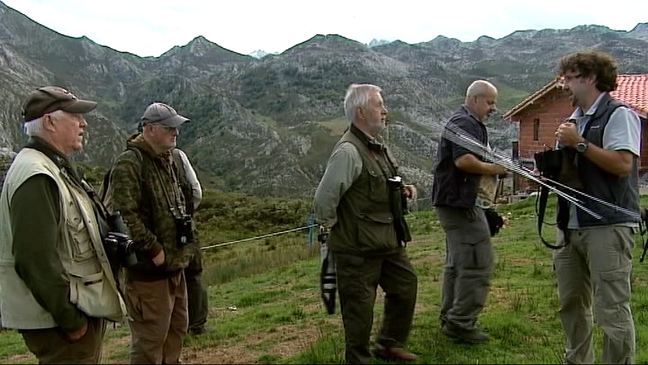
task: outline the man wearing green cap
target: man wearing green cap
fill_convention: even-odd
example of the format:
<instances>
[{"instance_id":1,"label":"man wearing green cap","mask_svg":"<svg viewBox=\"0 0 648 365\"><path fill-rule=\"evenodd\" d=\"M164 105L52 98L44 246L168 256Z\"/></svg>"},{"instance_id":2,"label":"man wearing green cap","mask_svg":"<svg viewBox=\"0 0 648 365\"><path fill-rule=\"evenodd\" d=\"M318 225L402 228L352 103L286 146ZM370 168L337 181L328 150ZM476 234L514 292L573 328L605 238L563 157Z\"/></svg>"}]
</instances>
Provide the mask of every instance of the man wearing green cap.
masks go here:
<instances>
[{"instance_id":1,"label":"man wearing green cap","mask_svg":"<svg viewBox=\"0 0 648 365\"><path fill-rule=\"evenodd\" d=\"M190 120L180 115L169 105L157 102L147 106L141 119L141 132L130 137L127 142L128 148L117 158L110 173L104 201L111 209L120 211L135 243L138 263L125 269L125 295L129 313L133 320L129 322L131 331L131 363L168 364L179 363L182 346L182 338L187 332L188 323L185 269L196 251L195 228L188 207L187 200L180 182L182 178L180 171L183 167L173 158L179 126Z\"/></svg>"},{"instance_id":2,"label":"man wearing green cap","mask_svg":"<svg viewBox=\"0 0 648 365\"><path fill-rule=\"evenodd\" d=\"M2 310L2 323L4 327L18 329L30 351L43 363L87 364L100 362L106 320L119 321L125 320L126 308L117 288L101 239L107 232L103 211L92 199L92 190L79 173L70 159L71 155L82 148L87 122L82 115L95 109L96 102L78 99L68 91L60 87L46 86L37 89L30 93L23 108L24 128L30 140L15 158L7 172L0 197L0 306Z\"/></svg>"}]
</instances>

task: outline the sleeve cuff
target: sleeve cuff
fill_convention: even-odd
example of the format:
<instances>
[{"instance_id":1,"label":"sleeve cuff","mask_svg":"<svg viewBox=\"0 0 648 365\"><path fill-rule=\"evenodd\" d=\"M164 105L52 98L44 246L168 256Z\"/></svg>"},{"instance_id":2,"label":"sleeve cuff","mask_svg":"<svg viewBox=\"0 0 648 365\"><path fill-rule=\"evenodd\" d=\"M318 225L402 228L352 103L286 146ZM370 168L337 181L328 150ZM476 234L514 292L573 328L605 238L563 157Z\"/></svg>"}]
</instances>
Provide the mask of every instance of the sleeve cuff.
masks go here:
<instances>
[{"instance_id":1,"label":"sleeve cuff","mask_svg":"<svg viewBox=\"0 0 648 365\"><path fill-rule=\"evenodd\" d=\"M150 250L149 253L149 258L152 259L156 257L163 249L162 245L156 242Z\"/></svg>"}]
</instances>

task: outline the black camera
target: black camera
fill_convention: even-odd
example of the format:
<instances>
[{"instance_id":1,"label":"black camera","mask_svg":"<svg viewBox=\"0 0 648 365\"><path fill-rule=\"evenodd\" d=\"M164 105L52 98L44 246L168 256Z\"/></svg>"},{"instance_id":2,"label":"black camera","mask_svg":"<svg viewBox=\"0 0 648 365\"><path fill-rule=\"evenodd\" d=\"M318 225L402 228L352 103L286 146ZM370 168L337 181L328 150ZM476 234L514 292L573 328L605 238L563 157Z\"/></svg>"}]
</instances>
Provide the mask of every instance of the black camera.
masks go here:
<instances>
[{"instance_id":1,"label":"black camera","mask_svg":"<svg viewBox=\"0 0 648 365\"><path fill-rule=\"evenodd\" d=\"M107 236L104 239L104 244L108 257L116 258L120 265L127 268L136 265L138 261L135 252L135 246L133 240L126 234L118 232L109 232Z\"/></svg>"},{"instance_id":2,"label":"black camera","mask_svg":"<svg viewBox=\"0 0 648 365\"><path fill-rule=\"evenodd\" d=\"M579 190L583 188L583 183L580 177L575 161L578 155L575 149L570 147L564 147L559 149L540 152L534 154L537 169L541 172L542 176Z\"/></svg>"},{"instance_id":3,"label":"black camera","mask_svg":"<svg viewBox=\"0 0 648 365\"><path fill-rule=\"evenodd\" d=\"M402 177L397 175L390 177L388 179L389 186L393 189L400 189L400 188L402 184Z\"/></svg>"},{"instance_id":4,"label":"black camera","mask_svg":"<svg viewBox=\"0 0 648 365\"><path fill-rule=\"evenodd\" d=\"M324 244L328 241L329 234L329 230L326 229L322 226L320 226L319 232L317 236L317 239L319 243Z\"/></svg>"},{"instance_id":5,"label":"black camera","mask_svg":"<svg viewBox=\"0 0 648 365\"><path fill-rule=\"evenodd\" d=\"M563 167L563 150L559 149L554 150L550 149L541 152L535 153L534 157L536 164L537 169L541 172L543 176L553 180L557 180L560 175L561 171Z\"/></svg>"},{"instance_id":6,"label":"black camera","mask_svg":"<svg viewBox=\"0 0 648 365\"><path fill-rule=\"evenodd\" d=\"M397 205L400 201L400 208L403 215L407 214L409 213L408 209L407 200L404 194L403 185L401 176L396 175L387 179L390 190L392 193L392 197L393 200Z\"/></svg>"},{"instance_id":7,"label":"black camera","mask_svg":"<svg viewBox=\"0 0 648 365\"><path fill-rule=\"evenodd\" d=\"M491 237L494 237L500 230L504 225L504 221L502 217L492 208L483 209L487 220L490 232Z\"/></svg>"},{"instance_id":8,"label":"black camera","mask_svg":"<svg viewBox=\"0 0 648 365\"><path fill-rule=\"evenodd\" d=\"M108 224L111 230L104 239L104 246L107 255L112 264L118 264L124 267L131 267L137 264L138 260L135 251L135 245L132 239L130 238L128 229L119 211L117 211L108 215Z\"/></svg>"},{"instance_id":9,"label":"black camera","mask_svg":"<svg viewBox=\"0 0 648 365\"><path fill-rule=\"evenodd\" d=\"M176 229L176 240L178 247L183 247L194 242L193 221L190 215L185 214L180 217L175 217Z\"/></svg>"},{"instance_id":10,"label":"black camera","mask_svg":"<svg viewBox=\"0 0 648 365\"><path fill-rule=\"evenodd\" d=\"M407 223L404 218L404 215L408 213L407 200L404 194L404 187L401 176L396 175L388 178L387 182L388 184L390 196L390 207L391 211L394 216L394 226L399 244L403 247L405 246L407 242L411 241L411 237Z\"/></svg>"}]
</instances>

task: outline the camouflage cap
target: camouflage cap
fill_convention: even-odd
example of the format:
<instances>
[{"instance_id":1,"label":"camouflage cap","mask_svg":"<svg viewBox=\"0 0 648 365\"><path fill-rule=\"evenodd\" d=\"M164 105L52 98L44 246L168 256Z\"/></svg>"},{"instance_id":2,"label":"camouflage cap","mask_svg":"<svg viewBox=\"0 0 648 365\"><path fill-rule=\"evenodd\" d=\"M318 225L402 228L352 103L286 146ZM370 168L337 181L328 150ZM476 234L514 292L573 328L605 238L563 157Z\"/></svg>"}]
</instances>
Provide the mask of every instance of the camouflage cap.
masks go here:
<instances>
[{"instance_id":1,"label":"camouflage cap","mask_svg":"<svg viewBox=\"0 0 648 365\"><path fill-rule=\"evenodd\" d=\"M144 123L159 123L171 127L177 127L186 122L190 121L189 119L182 116L177 113L175 109L168 105L160 102L155 102L148 106L140 120Z\"/></svg>"},{"instance_id":2,"label":"camouflage cap","mask_svg":"<svg viewBox=\"0 0 648 365\"><path fill-rule=\"evenodd\" d=\"M56 86L44 86L32 91L28 96L26 101L23 106L22 114L24 122L28 122L49 113L59 110L71 113L80 114L84 114L96 109L97 103L93 101L83 100L79 99L67 90Z\"/></svg>"}]
</instances>

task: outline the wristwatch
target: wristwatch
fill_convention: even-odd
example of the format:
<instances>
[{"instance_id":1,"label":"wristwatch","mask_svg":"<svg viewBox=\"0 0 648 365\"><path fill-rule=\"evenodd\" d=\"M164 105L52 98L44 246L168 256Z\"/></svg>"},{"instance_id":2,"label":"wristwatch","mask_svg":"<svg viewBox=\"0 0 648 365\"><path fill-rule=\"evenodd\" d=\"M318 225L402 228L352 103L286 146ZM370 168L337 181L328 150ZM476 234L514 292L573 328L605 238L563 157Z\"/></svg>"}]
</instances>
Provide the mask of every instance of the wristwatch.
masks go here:
<instances>
[{"instance_id":1,"label":"wristwatch","mask_svg":"<svg viewBox=\"0 0 648 365\"><path fill-rule=\"evenodd\" d=\"M577 152L582 153L586 152L589 146L589 140L588 142L585 138L582 142L577 143L575 148Z\"/></svg>"}]
</instances>

